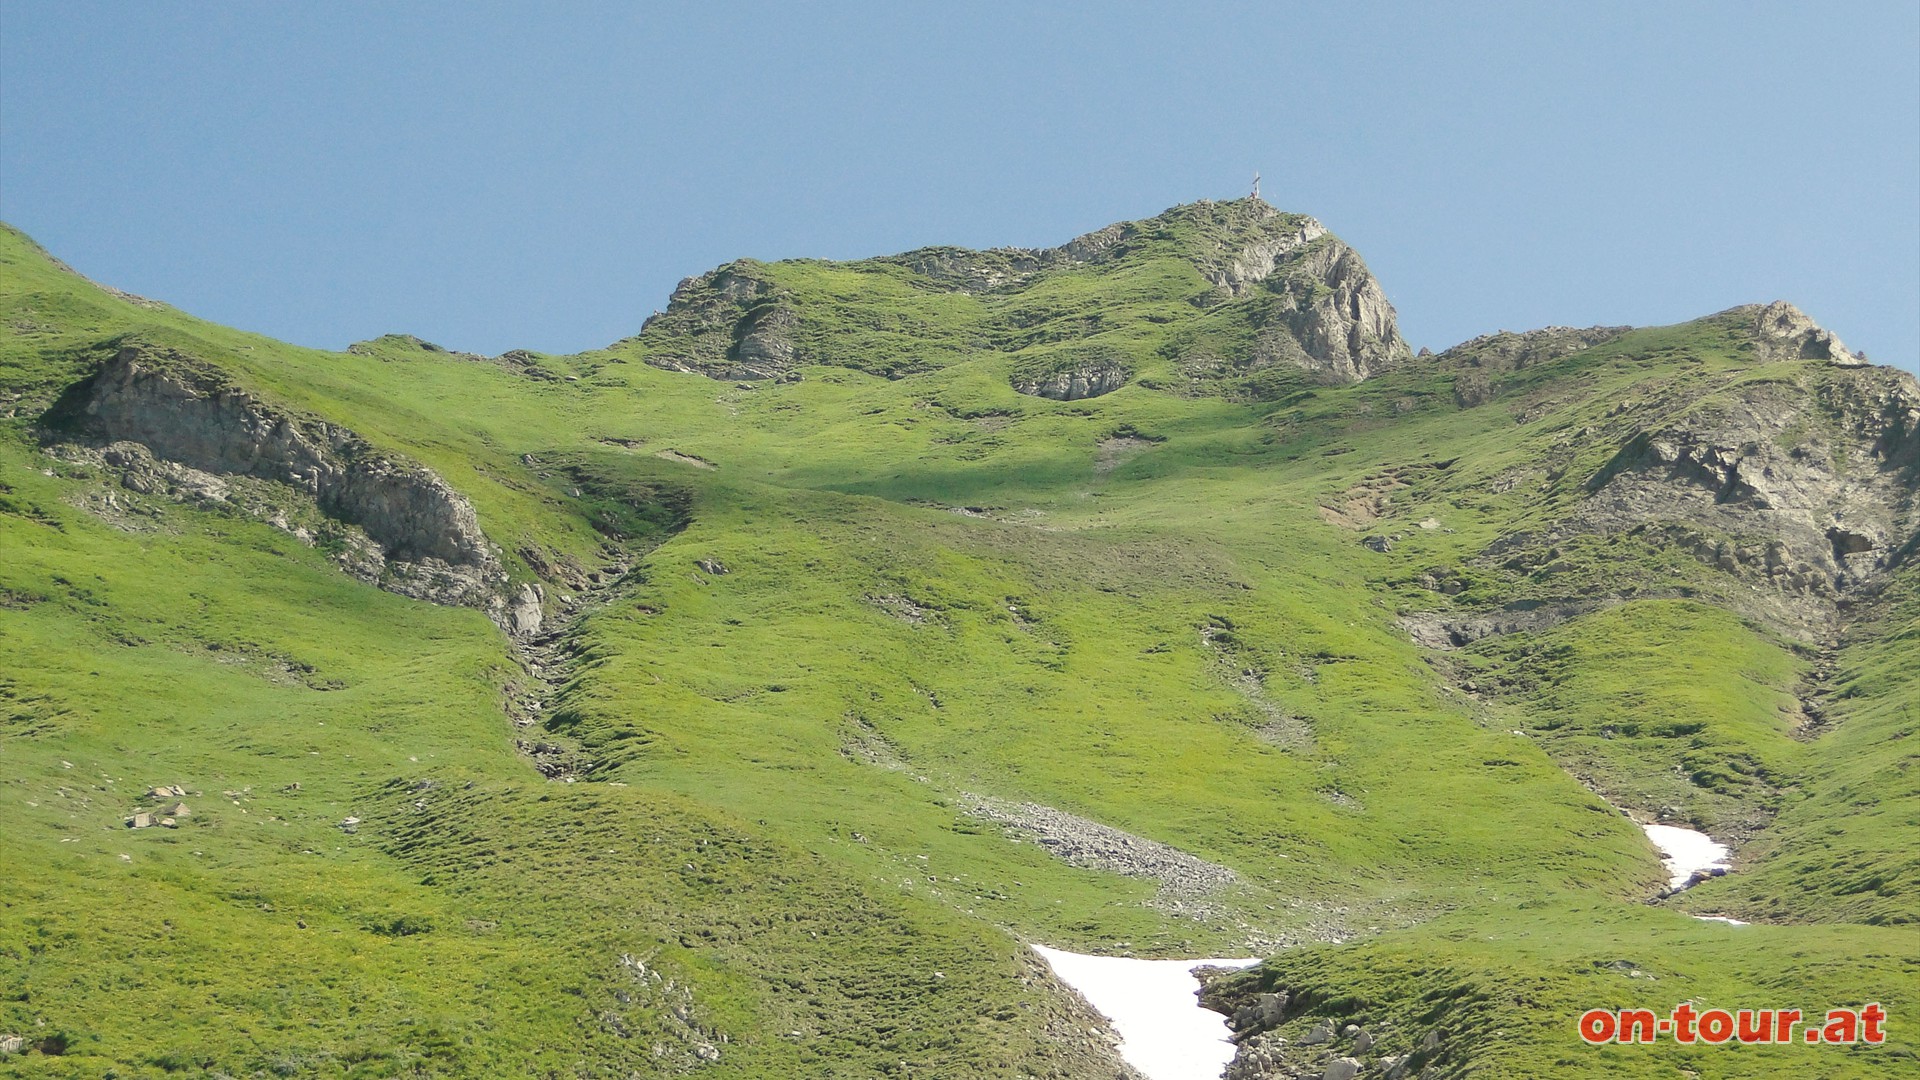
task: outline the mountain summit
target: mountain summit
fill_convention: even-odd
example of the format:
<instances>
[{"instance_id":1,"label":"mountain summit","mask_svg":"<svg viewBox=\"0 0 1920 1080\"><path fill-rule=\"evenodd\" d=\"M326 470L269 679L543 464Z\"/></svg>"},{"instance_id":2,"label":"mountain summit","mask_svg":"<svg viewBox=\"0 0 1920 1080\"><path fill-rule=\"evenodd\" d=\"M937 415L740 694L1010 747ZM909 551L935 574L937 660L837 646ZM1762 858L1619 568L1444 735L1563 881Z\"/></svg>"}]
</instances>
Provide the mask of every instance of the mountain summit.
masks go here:
<instances>
[{"instance_id":1,"label":"mountain summit","mask_svg":"<svg viewBox=\"0 0 1920 1080\"><path fill-rule=\"evenodd\" d=\"M629 342L657 366L725 379L777 379L805 364L845 365L898 376L992 353L1008 357L1024 372L1014 383L1024 392L1066 401L1109 393L1160 362L1170 362L1188 381L1211 382L1279 366L1324 383L1356 382L1409 358L1392 307L1360 256L1312 217L1282 212L1253 198L1179 205L1151 219L1113 224L1054 248L974 250L940 247L848 263L738 261L680 283L666 309ZM911 356L873 357L847 348L843 303L828 282L864 274L869 290L898 290L894 329L913 343ZM1186 337L1146 334L1119 310L1086 311L1050 306L1067 275L1115 284L1123 296L1151 283L1161 301L1178 297L1186 318L1147 317L1160 324L1191 323ZM967 339L963 351L917 330L938 328Z\"/></svg>"}]
</instances>

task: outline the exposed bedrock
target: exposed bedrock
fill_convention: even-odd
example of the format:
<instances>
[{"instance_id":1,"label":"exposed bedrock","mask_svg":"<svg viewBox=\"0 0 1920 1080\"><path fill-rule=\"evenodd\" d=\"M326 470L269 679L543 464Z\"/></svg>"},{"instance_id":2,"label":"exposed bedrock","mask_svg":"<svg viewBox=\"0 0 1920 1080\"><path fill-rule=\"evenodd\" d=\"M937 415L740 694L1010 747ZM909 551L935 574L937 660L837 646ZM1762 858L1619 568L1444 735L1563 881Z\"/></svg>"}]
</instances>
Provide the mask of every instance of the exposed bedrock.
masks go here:
<instances>
[{"instance_id":1,"label":"exposed bedrock","mask_svg":"<svg viewBox=\"0 0 1920 1080\"><path fill-rule=\"evenodd\" d=\"M121 348L93 377L71 388L47 419L95 444L135 443L146 448L155 460L213 476L248 477L284 485L306 496L326 516L361 530L379 550L371 566L362 561L350 569L392 591L442 604L484 608L499 618L506 618L506 577L470 503L432 470L375 448L349 430L316 418L296 416L237 386L217 370L171 350L135 344ZM102 457L108 466L138 467L137 455L115 452ZM530 621L524 609L516 621L523 625Z\"/></svg>"},{"instance_id":2,"label":"exposed bedrock","mask_svg":"<svg viewBox=\"0 0 1920 1080\"><path fill-rule=\"evenodd\" d=\"M1566 524L1571 531L1606 533L1652 524L1688 523L1720 538L1696 553L1720 570L1772 584L1811 609L1830 609L1837 600L1870 586L1909 556L1916 537L1915 496L1920 467L1920 387L1911 376L1890 368L1829 369L1809 390L1778 382L1753 383L1731 396L1636 432L1587 484L1589 495Z\"/></svg>"},{"instance_id":3,"label":"exposed bedrock","mask_svg":"<svg viewBox=\"0 0 1920 1080\"><path fill-rule=\"evenodd\" d=\"M1234 357L1238 369L1292 363L1328 383L1357 382L1411 356L1390 303L1360 255L1311 217L1283 212L1257 199L1179 205L1152 219L1115 223L1053 248L974 251L951 247L931 248L845 265L908 268L921 277L917 285L960 293L1012 295L1053 273L1106 267L1175 254L1189 262L1212 287L1212 294L1193 297L1195 315L1222 304L1237 305L1261 332L1251 355ZM645 343L647 364L728 381L793 378L798 365L839 363L830 336L849 319L848 311L814 312L792 291L785 270L741 259L679 282L663 312L654 313L633 341ZM1124 366L1104 365L1013 380L1022 393L1064 400L1096 396L1120 387L1132 374ZM1025 326L1015 320L1000 331Z\"/></svg>"},{"instance_id":4,"label":"exposed bedrock","mask_svg":"<svg viewBox=\"0 0 1920 1080\"><path fill-rule=\"evenodd\" d=\"M1457 647L1488 636L1541 629L1621 599L1689 594L1704 579L1710 597L1801 641L1831 641L1920 545L1920 382L1903 370L1862 364L1831 335L1784 302L1732 309L1721 316L1730 328L1750 336L1756 361L1780 366L1704 394L1692 386L1670 389L1649 399L1622 403L1613 413L1627 418L1581 430L1576 436L1612 449L1602 465L1583 478L1569 477L1574 497L1550 522L1494 540L1473 561L1484 569L1547 580L1573 569L1572 592L1518 601L1498 610L1444 610L1411 615L1401 620L1416 640L1434 647ZM1642 573L1629 562L1602 588L1579 574L1579 539L1624 535L1648 547L1685 553L1715 573L1692 584ZM1554 350L1607 329L1479 338L1445 356L1499 366L1534 348Z\"/></svg>"}]
</instances>

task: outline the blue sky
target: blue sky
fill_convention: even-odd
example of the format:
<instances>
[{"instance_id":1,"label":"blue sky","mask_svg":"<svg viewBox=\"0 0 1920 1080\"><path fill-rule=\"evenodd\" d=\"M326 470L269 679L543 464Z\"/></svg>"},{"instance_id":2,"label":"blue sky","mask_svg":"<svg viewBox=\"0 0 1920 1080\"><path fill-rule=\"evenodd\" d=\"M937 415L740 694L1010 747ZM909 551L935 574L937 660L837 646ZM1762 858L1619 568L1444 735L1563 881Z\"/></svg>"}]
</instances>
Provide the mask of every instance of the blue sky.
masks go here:
<instances>
[{"instance_id":1,"label":"blue sky","mask_svg":"<svg viewBox=\"0 0 1920 1080\"><path fill-rule=\"evenodd\" d=\"M90 276L230 324L325 348L396 330L479 353L593 348L634 332L679 279L738 256L854 258L939 243L1038 246L1194 199L1239 197L1257 169L1270 203L1318 216L1369 259L1415 344L1439 348L1492 329L1679 321L1744 302L1788 298L1875 359L1913 368L1920 353L1920 3L1872 3L833 4L230 4L0 0L0 214Z\"/></svg>"}]
</instances>

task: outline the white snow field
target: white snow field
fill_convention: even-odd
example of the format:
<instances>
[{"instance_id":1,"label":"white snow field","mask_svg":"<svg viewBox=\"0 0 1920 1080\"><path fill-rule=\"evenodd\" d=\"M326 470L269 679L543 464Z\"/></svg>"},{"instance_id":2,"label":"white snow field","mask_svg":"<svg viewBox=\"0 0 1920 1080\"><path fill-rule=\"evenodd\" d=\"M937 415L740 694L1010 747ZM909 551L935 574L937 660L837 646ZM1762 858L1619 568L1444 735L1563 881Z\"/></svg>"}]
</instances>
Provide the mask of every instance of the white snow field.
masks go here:
<instances>
[{"instance_id":1,"label":"white snow field","mask_svg":"<svg viewBox=\"0 0 1920 1080\"><path fill-rule=\"evenodd\" d=\"M1084 955L1033 945L1058 976L1107 1017L1122 1040L1121 1057L1152 1080L1218 1080L1234 1053L1225 1017L1200 1007L1196 995L1199 985L1190 970L1198 966L1247 967L1259 962L1254 958L1171 960L1150 960Z\"/></svg>"},{"instance_id":2,"label":"white snow field","mask_svg":"<svg viewBox=\"0 0 1920 1080\"><path fill-rule=\"evenodd\" d=\"M1642 824L1642 828L1660 853L1669 873L1670 889L1684 886L1695 872L1727 867L1730 850L1707 835L1696 831L1668 825Z\"/></svg>"}]
</instances>

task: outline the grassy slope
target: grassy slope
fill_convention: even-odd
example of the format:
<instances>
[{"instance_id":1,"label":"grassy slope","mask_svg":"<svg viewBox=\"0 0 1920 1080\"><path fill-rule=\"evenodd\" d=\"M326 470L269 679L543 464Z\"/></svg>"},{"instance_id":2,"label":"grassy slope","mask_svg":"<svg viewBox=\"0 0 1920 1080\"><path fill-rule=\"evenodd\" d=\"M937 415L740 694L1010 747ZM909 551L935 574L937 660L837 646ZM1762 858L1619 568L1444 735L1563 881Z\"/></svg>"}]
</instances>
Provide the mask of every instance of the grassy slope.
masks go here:
<instances>
[{"instance_id":1,"label":"grassy slope","mask_svg":"<svg viewBox=\"0 0 1920 1080\"><path fill-rule=\"evenodd\" d=\"M1920 859L1910 842L1920 824L1920 747L1912 743L1920 715L1920 584L1910 574L1892 594L1892 609L1879 635L1841 651L1835 708L1841 721L1821 735L1808 751L1804 799L1787 808L1746 854L1754 871L1711 883L1694 900L1785 922L1843 922L1882 925L1920 923Z\"/></svg>"},{"instance_id":2,"label":"grassy slope","mask_svg":"<svg viewBox=\"0 0 1920 1080\"><path fill-rule=\"evenodd\" d=\"M1844 802L1887 782L1862 774L1900 724L1897 644L1863 655L1858 714L1812 753L1780 735L1774 710L1800 669L1784 645L1710 607L1667 604L1567 623L1530 724L1447 692L1393 618L1417 599L1411 579L1553 514L1606 452L1571 436L1638 391L1762 377L1716 323L1634 333L1588 354L1512 375L1499 403L1456 410L1445 373L1417 367L1354 388L1305 388L1278 406L1128 387L1095 401L1054 404L1011 392L1010 370L1089 330L1165 386L1186 382L1164 357L1234 311L1194 312L1205 281L1173 254L1053 277L1009 298L941 293L900 267L794 263L765 268L796 296L815 341L861 365L940 347L906 380L814 366L801 382L749 390L644 366L644 337L603 353L539 360L552 382L386 339L366 355L314 353L116 300L53 268L9 235L0 388L24 396L4 448L4 719L7 862L37 867L0 893L0 962L25 995L0 1004L0 1026L46 1022L125 1076L184 1062L317 1073L610 1071L685 1060L688 1034L617 957L637 955L693 987L697 1039L728 1035L719 1071L739 1075L863 1075L907 1061L918 1075L989 1075L1048 1067L1041 998L1022 984L1012 934L1064 945L1179 955L1265 940L1361 936L1451 910L1445 921L1348 949L1288 953L1336 985L1408 962L1537 963L1559 997L1579 997L1564 970L1594 948L1728 933L1634 906L1662 877L1640 834L1564 774L1546 751L1614 777L1606 788L1664 798L1672 765L1742 753L1809 794L1781 822L1843 832L1843 917L1911 920L1912 895L1885 874L1896 831L1853 824ZM614 767L592 785L549 786L512 754L497 698L510 666L486 621L357 587L280 533L216 515L165 507L152 532L120 533L68 505L88 479L44 476L24 419L82 372L101 341L133 332L217 361L263 392L430 463L471 496L496 541L589 559L598 543L577 500L521 463L521 454L558 455L610 487L676 484L693 493L693 524L648 556L635 594L582 626L586 662L555 723ZM961 814L962 793L1036 799L1164 840L1234 868L1242 880L1204 921L1157 912L1147 883L1064 867ZM1875 980L1862 940L1911 964L1913 941L1881 930L1794 931L1743 929L1740 965L1811 954L1842 974L1805 988L1838 995ZM1613 754L1593 750L1598 701L1630 691L1649 718L1688 712L1701 729ZM1398 547L1382 556L1317 511L1392 470ZM188 830L121 832L131 790L176 780L209 793ZM1698 896L1819 920L1777 859ZM1759 993L1724 947L1676 950L1674 978ZM1510 925L1515 906L1592 931L1456 944L1459 928ZM1622 558L1615 550L1550 582L1486 578L1460 601L1565 589ZM1273 710L1307 720L1312 742L1283 751L1257 737ZM1096 444L1119 430L1163 440L1103 473ZM1693 563L1628 551L1650 580L1685 579ZM908 596L933 616L910 626L869 600ZM1515 493L1490 494L1489 478L1560 462ZM1517 1047L1561 1041L1496 1009ZM1608 673L1660 657L1665 685ZM1714 680L1664 666L1678 643ZM668 448L718 464L710 471L655 457ZM720 558L732 574L698 574L697 558ZM350 837L332 827L350 812L368 820ZM988 506L987 520L927 505ZM1505 1041L1484 1062L1516 1070Z\"/></svg>"}]
</instances>

